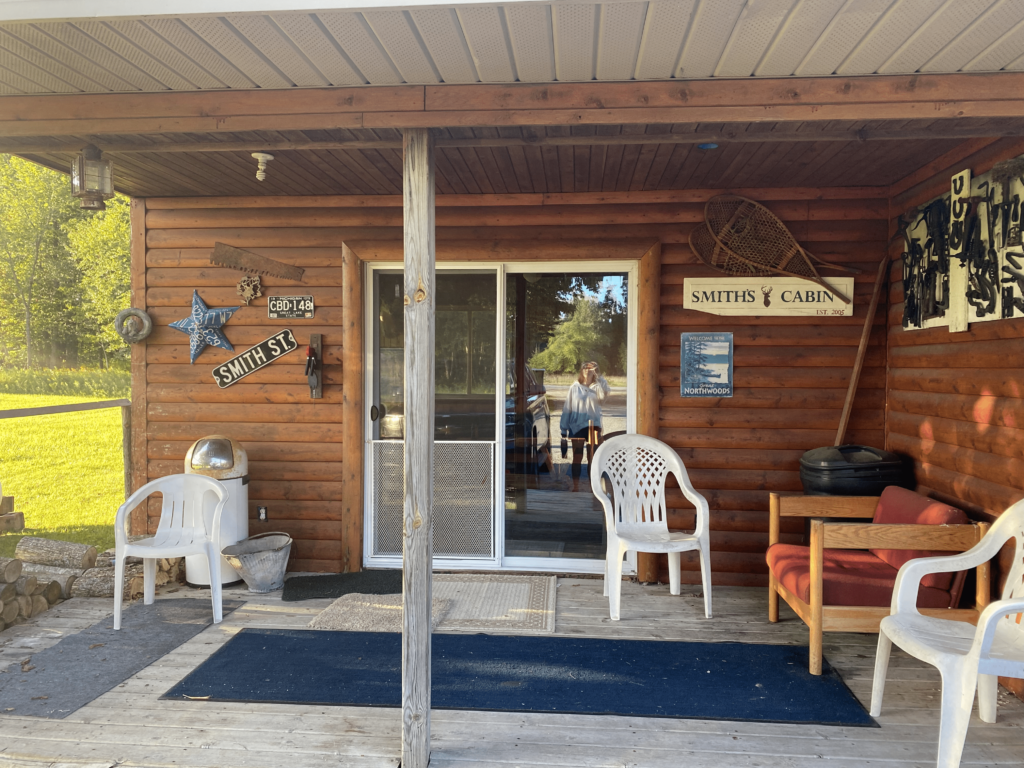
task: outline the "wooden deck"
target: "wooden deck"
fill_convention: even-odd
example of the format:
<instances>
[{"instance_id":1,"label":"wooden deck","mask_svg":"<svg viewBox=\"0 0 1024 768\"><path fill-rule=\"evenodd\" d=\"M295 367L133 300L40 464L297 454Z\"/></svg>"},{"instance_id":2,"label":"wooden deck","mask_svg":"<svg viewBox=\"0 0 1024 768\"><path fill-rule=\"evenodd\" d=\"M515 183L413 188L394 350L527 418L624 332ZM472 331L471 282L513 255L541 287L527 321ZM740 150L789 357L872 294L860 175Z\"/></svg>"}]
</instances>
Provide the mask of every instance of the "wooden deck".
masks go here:
<instances>
[{"instance_id":1,"label":"wooden deck","mask_svg":"<svg viewBox=\"0 0 1024 768\"><path fill-rule=\"evenodd\" d=\"M174 766L178 768L312 768L316 766L397 766L400 746L399 710L391 709L159 701L158 697L242 627L302 628L329 600L282 603L278 594L261 596L234 589L224 595L248 600L247 604L124 683L63 720L48 720L0 713L0 767L109 768L116 766ZM431 767L534 766L737 768L800 768L826 765L835 768L934 766L937 734L939 683L935 670L894 651L881 729L596 716L434 711ZM704 641L807 643L806 629L782 606L788 620L772 627L766 620L766 589L715 588L715 619L705 621L697 589L685 587L683 597L671 598L667 586L623 585L623 619L611 624L599 580L559 579L556 633L579 636ZM0 669L111 613L109 600L72 599L26 624L0 634ZM1024 703L1001 691L999 722L993 726L972 720L963 765L1024 765ZM825 634L825 654L862 702L868 700L876 636ZM207 600L207 593L184 589L164 597L192 596Z\"/></svg>"}]
</instances>

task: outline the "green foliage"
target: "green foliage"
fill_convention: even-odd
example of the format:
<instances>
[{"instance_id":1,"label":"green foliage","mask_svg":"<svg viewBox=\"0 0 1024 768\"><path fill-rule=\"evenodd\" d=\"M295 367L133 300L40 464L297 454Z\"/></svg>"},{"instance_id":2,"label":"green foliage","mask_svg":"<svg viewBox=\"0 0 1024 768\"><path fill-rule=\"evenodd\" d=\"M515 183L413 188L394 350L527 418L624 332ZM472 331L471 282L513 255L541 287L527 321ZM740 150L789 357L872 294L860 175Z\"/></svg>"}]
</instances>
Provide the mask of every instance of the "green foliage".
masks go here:
<instances>
[{"instance_id":1,"label":"green foliage","mask_svg":"<svg viewBox=\"0 0 1024 768\"><path fill-rule=\"evenodd\" d=\"M120 408L0 420L0 479L3 483L3 494L15 497L15 510L25 514L26 530L15 534L0 534L0 556L12 556L18 540L24 535L92 544L102 551L114 545L113 521L117 508L124 500L124 491ZM63 404L104 398L31 396L0 394L0 410Z\"/></svg>"},{"instance_id":2,"label":"green foliage","mask_svg":"<svg viewBox=\"0 0 1024 768\"><path fill-rule=\"evenodd\" d=\"M555 372L578 371L584 362L592 360L598 363L602 370L606 370L608 361L601 348L604 346L603 325L598 303L591 299L577 297L574 303L572 313L564 320L557 325L550 338L547 348L531 357L528 364L533 368L542 368Z\"/></svg>"},{"instance_id":3,"label":"green foliage","mask_svg":"<svg viewBox=\"0 0 1024 768\"><path fill-rule=\"evenodd\" d=\"M67 402L82 402L92 399L105 399L126 398L130 396L130 373L126 371L104 370L32 369L0 369L0 394L53 395L73 398Z\"/></svg>"},{"instance_id":4,"label":"green foliage","mask_svg":"<svg viewBox=\"0 0 1024 768\"><path fill-rule=\"evenodd\" d=\"M113 332L112 324L117 312L129 304L129 220L127 199L114 198L105 212L84 212L72 195L65 175L10 155L0 155L0 366L48 367L91 365L127 368L128 348Z\"/></svg>"}]
</instances>

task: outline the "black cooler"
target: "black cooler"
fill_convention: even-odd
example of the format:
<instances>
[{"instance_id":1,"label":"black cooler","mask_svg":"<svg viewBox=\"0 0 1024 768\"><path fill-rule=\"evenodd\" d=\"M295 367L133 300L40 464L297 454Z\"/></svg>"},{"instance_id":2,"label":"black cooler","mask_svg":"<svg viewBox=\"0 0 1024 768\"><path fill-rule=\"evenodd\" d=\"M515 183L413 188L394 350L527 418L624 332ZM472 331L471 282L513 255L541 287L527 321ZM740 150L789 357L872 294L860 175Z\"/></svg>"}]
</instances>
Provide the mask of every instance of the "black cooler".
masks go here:
<instances>
[{"instance_id":1,"label":"black cooler","mask_svg":"<svg viewBox=\"0 0 1024 768\"><path fill-rule=\"evenodd\" d=\"M806 495L878 496L886 486L894 485L913 490L915 486L912 471L897 454L859 444L817 448L804 453L800 460L800 477Z\"/></svg>"}]
</instances>

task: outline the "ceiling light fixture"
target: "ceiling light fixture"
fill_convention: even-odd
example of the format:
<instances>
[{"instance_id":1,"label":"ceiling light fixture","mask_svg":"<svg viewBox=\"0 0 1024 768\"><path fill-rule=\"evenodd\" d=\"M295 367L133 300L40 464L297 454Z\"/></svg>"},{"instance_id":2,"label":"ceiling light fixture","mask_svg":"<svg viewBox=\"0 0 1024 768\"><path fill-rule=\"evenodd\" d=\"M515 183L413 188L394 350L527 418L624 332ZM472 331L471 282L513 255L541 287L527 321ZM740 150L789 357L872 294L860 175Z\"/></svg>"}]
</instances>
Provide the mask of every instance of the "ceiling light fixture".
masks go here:
<instances>
[{"instance_id":1,"label":"ceiling light fixture","mask_svg":"<svg viewBox=\"0 0 1024 768\"><path fill-rule=\"evenodd\" d=\"M258 161L258 166L256 174L257 181L264 181L266 178L267 163L275 157L271 154L260 152L253 152L251 156Z\"/></svg>"},{"instance_id":2,"label":"ceiling light fixture","mask_svg":"<svg viewBox=\"0 0 1024 768\"><path fill-rule=\"evenodd\" d=\"M90 144L83 148L78 157L72 162L70 179L71 183L72 196L80 199L80 205L82 209L102 211L106 209L104 200L114 198L113 179L113 169L111 161L102 159L102 152L95 146Z\"/></svg>"}]
</instances>

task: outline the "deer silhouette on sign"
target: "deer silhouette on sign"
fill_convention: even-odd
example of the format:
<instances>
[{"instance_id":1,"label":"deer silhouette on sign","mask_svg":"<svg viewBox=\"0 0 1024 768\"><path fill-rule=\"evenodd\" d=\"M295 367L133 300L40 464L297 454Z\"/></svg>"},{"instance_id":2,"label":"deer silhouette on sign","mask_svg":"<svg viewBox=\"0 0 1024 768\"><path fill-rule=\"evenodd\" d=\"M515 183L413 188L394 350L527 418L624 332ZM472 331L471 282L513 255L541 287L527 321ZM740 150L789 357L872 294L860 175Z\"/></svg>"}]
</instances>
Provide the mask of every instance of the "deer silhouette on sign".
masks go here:
<instances>
[{"instance_id":1,"label":"deer silhouette on sign","mask_svg":"<svg viewBox=\"0 0 1024 768\"><path fill-rule=\"evenodd\" d=\"M763 303L765 307L769 307L771 302L770 295L773 291L773 287L767 286L761 286L761 291L764 297L763 299Z\"/></svg>"}]
</instances>

